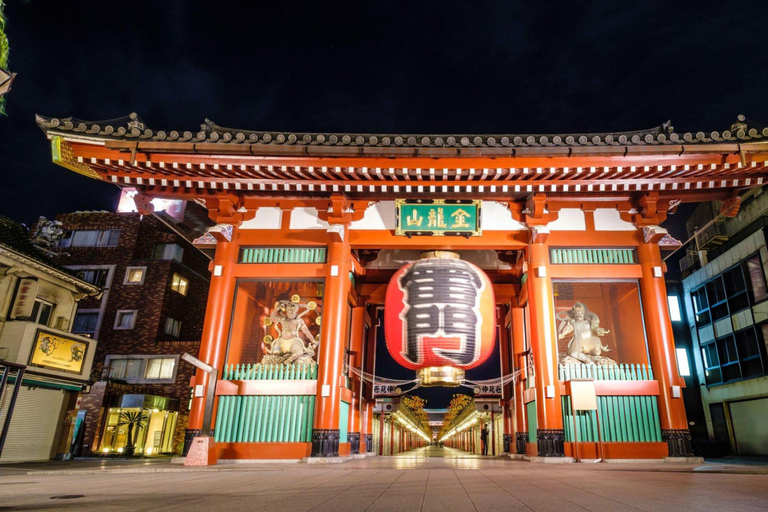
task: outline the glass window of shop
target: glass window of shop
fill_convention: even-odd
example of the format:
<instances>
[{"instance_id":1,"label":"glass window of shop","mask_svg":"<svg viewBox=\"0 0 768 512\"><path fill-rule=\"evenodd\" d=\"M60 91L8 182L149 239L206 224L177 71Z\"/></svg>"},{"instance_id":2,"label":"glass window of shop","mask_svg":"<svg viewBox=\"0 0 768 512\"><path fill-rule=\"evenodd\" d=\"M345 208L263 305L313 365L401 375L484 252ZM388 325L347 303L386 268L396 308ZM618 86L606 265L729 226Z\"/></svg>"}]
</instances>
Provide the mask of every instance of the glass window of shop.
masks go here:
<instances>
[{"instance_id":1,"label":"glass window of shop","mask_svg":"<svg viewBox=\"0 0 768 512\"><path fill-rule=\"evenodd\" d=\"M141 412L144 419L138 427L134 426L131 433L134 439L135 454L154 455L174 453L173 439L179 412L154 409L128 408L109 408L108 411L100 448L101 452L105 454L121 454L129 444L127 425L119 425L122 412Z\"/></svg>"}]
</instances>

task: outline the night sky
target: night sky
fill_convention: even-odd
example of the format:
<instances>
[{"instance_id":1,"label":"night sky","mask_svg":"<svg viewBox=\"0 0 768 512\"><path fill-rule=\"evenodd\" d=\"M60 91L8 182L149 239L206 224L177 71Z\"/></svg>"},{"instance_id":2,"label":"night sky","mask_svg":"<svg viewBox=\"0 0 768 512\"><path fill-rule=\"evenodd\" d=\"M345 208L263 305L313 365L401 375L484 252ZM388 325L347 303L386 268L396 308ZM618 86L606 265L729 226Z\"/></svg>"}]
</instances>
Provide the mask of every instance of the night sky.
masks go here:
<instances>
[{"instance_id":1,"label":"night sky","mask_svg":"<svg viewBox=\"0 0 768 512\"><path fill-rule=\"evenodd\" d=\"M517 2L318 2L134 1L128 2L11 0L6 7L11 54L10 69L19 74L7 101L7 117L0 118L0 213L30 225L38 216L88 209L115 209L118 192L114 186L93 181L51 164L48 143L34 121L34 114L92 120L112 119L136 111L152 129L196 130L206 116L222 126L261 130L426 133L532 133L603 132L651 128L671 119L677 131L724 130L741 114L768 125L768 46L764 38L768 2Z\"/></svg>"}]
</instances>

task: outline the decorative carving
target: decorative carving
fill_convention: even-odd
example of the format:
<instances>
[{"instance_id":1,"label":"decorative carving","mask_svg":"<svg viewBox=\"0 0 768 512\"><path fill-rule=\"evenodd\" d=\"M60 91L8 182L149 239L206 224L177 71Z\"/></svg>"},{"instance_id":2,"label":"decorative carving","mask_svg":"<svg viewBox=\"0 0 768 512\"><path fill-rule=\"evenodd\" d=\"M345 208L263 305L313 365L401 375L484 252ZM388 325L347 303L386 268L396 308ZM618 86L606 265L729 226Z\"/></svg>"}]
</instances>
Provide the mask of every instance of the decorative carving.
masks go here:
<instances>
[{"instance_id":1,"label":"decorative carving","mask_svg":"<svg viewBox=\"0 0 768 512\"><path fill-rule=\"evenodd\" d=\"M313 429L312 434L312 448L311 457L337 457L339 454L339 439L340 433L339 429Z\"/></svg>"},{"instance_id":2,"label":"decorative carving","mask_svg":"<svg viewBox=\"0 0 768 512\"><path fill-rule=\"evenodd\" d=\"M515 446L517 454L526 454L526 445L529 436L528 432L517 432L515 436Z\"/></svg>"},{"instance_id":3,"label":"decorative carving","mask_svg":"<svg viewBox=\"0 0 768 512\"><path fill-rule=\"evenodd\" d=\"M667 429L662 431L662 439L668 443L669 457L693 457L692 438L689 429Z\"/></svg>"},{"instance_id":4,"label":"decorative carving","mask_svg":"<svg viewBox=\"0 0 768 512\"><path fill-rule=\"evenodd\" d=\"M669 233L666 229L661 227L657 225L653 225L649 226L645 226L642 228L644 243L657 243L663 239Z\"/></svg>"},{"instance_id":5,"label":"decorative carving","mask_svg":"<svg viewBox=\"0 0 768 512\"><path fill-rule=\"evenodd\" d=\"M360 453L360 432L348 432L348 439L350 443L351 447L351 454L356 454Z\"/></svg>"},{"instance_id":6,"label":"decorative carving","mask_svg":"<svg viewBox=\"0 0 768 512\"><path fill-rule=\"evenodd\" d=\"M58 247L60 241L63 237L65 233L62 222L54 220L48 220L45 216L40 216L37 223L36 231L34 235L34 245L45 248Z\"/></svg>"},{"instance_id":7,"label":"decorative carving","mask_svg":"<svg viewBox=\"0 0 768 512\"><path fill-rule=\"evenodd\" d=\"M581 363L588 364L611 365L618 364L614 360L600 355L610 350L608 346L602 344L601 337L610 332L600 326L600 320L597 314L591 312L583 302L576 302L569 311L562 311L555 316L560 323L558 327L558 340L570 338L566 355L561 356L561 364L577 364Z\"/></svg>"},{"instance_id":8,"label":"decorative carving","mask_svg":"<svg viewBox=\"0 0 768 512\"><path fill-rule=\"evenodd\" d=\"M564 457L564 447L565 435L563 429L537 429L537 443L538 455L544 457Z\"/></svg>"},{"instance_id":9,"label":"decorative carving","mask_svg":"<svg viewBox=\"0 0 768 512\"><path fill-rule=\"evenodd\" d=\"M265 336L263 342L268 349L260 362L266 364L315 364L314 359L320 339L320 334L313 335L303 317L308 313L317 309L317 304L313 301L303 302L299 294L293 294L290 300L278 300L268 318L264 320L265 331L269 332L271 327L277 334L276 338L269 334ZM320 326L320 318L319 313L314 323Z\"/></svg>"}]
</instances>

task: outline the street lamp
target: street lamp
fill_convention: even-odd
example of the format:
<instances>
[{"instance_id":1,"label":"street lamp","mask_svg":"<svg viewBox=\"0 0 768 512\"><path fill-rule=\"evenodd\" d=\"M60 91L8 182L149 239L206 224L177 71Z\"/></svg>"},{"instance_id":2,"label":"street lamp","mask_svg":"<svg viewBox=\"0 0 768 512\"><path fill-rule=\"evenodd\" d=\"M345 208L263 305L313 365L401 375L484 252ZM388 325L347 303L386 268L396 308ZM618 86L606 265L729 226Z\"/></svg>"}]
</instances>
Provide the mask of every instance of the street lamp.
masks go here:
<instances>
[{"instance_id":1,"label":"street lamp","mask_svg":"<svg viewBox=\"0 0 768 512\"><path fill-rule=\"evenodd\" d=\"M203 419L200 438L194 441L185 461L185 465L207 465L215 462L215 456L213 453L213 444L209 438L210 436L211 427L218 373L216 368L200 360L188 353L184 353L181 358L188 363L205 372L207 376L206 389L206 396ZM196 447L200 444L200 448Z\"/></svg>"}]
</instances>

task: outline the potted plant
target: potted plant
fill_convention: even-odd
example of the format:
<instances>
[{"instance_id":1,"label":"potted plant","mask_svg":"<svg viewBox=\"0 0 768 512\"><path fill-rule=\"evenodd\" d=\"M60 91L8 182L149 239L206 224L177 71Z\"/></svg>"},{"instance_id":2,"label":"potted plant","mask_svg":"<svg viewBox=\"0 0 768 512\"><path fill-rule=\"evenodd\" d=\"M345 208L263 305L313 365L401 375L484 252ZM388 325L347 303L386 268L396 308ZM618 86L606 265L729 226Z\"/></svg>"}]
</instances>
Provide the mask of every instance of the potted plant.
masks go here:
<instances>
[{"instance_id":1,"label":"potted plant","mask_svg":"<svg viewBox=\"0 0 768 512\"><path fill-rule=\"evenodd\" d=\"M135 451L135 446L140 428L146 426L148 418L143 413L143 411L125 411L120 414L117 427L127 426L127 444L124 448L123 455L129 457L133 456Z\"/></svg>"}]
</instances>

